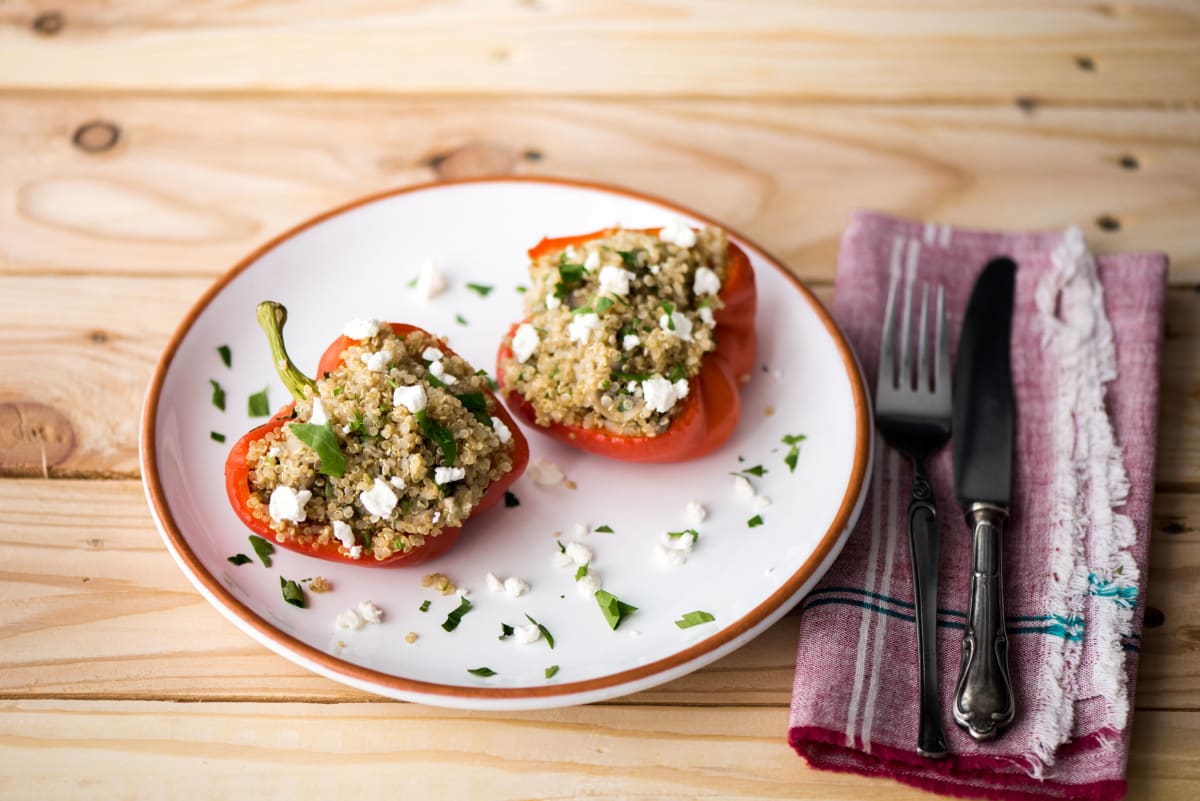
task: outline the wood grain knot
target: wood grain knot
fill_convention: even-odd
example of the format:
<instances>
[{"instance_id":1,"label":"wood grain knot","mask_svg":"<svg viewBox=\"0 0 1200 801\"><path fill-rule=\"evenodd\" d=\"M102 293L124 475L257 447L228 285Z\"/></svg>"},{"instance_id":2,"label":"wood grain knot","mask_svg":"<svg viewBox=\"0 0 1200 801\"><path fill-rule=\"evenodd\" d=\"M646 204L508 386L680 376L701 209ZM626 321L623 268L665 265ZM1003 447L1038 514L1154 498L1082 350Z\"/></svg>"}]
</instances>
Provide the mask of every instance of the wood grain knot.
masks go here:
<instances>
[{"instance_id":1,"label":"wood grain knot","mask_svg":"<svg viewBox=\"0 0 1200 801\"><path fill-rule=\"evenodd\" d=\"M439 179L452 179L513 174L517 162L517 158L513 150L500 144L485 142L473 142L447 152L434 155L426 160L426 165L433 169Z\"/></svg>"},{"instance_id":2,"label":"wood grain knot","mask_svg":"<svg viewBox=\"0 0 1200 801\"><path fill-rule=\"evenodd\" d=\"M1107 232L1118 232L1121 228L1121 224L1118 218L1111 215L1106 214L1096 218L1095 223L1100 230Z\"/></svg>"},{"instance_id":3,"label":"wood grain knot","mask_svg":"<svg viewBox=\"0 0 1200 801\"><path fill-rule=\"evenodd\" d=\"M88 153L98 153L107 151L115 147L120 138L120 130L118 126L108 121L94 120L80 125L74 132L72 139L75 146Z\"/></svg>"},{"instance_id":4,"label":"wood grain knot","mask_svg":"<svg viewBox=\"0 0 1200 801\"><path fill-rule=\"evenodd\" d=\"M1075 65L1079 70L1087 72L1095 72L1097 68L1096 63L1092 57L1088 56L1077 56L1075 59Z\"/></svg>"},{"instance_id":5,"label":"wood grain knot","mask_svg":"<svg viewBox=\"0 0 1200 801\"><path fill-rule=\"evenodd\" d=\"M41 13L34 19L31 26L34 32L43 36L52 36L61 32L65 26L65 17L61 12L55 11Z\"/></svg>"},{"instance_id":6,"label":"wood grain knot","mask_svg":"<svg viewBox=\"0 0 1200 801\"><path fill-rule=\"evenodd\" d=\"M93 342L99 344L104 344L109 341L110 337L108 333L102 330L97 330L90 331L88 338Z\"/></svg>"},{"instance_id":7,"label":"wood grain knot","mask_svg":"<svg viewBox=\"0 0 1200 801\"><path fill-rule=\"evenodd\" d=\"M1161 627L1165 621L1165 616L1163 612L1156 607L1147 607L1145 611L1143 625L1144 628L1154 628Z\"/></svg>"},{"instance_id":8,"label":"wood grain knot","mask_svg":"<svg viewBox=\"0 0 1200 801\"><path fill-rule=\"evenodd\" d=\"M1140 162L1136 157L1130 154L1124 154L1118 159L1118 163L1121 168L1132 171L1140 168Z\"/></svg>"},{"instance_id":9,"label":"wood grain knot","mask_svg":"<svg viewBox=\"0 0 1200 801\"><path fill-rule=\"evenodd\" d=\"M1034 98L1026 96L1019 96L1015 98L1014 102L1017 108L1022 112L1028 115L1033 114L1037 108L1037 102Z\"/></svg>"},{"instance_id":10,"label":"wood grain knot","mask_svg":"<svg viewBox=\"0 0 1200 801\"><path fill-rule=\"evenodd\" d=\"M527 161L534 162L540 161L544 158L544 154L542 151L535 149L528 149L522 152L522 158Z\"/></svg>"},{"instance_id":11,"label":"wood grain knot","mask_svg":"<svg viewBox=\"0 0 1200 801\"><path fill-rule=\"evenodd\" d=\"M1159 530L1166 534L1176 535L1185 533L1190 530L1183 521L1179 519L1174 519L1163 522Z\"/></svg>"},{"instance_id":12,"label":"wood grain knot","mask_svg":"<svg viewBox=\"0 0 1200 801\"><path fill-rule=\"evenodd\" d=\"M0 474L48 474L48 469L65 462L75 448L76 438L72 425L65 415L48 405L32 401L0 402Z\"/></svg>"}]
</instances>

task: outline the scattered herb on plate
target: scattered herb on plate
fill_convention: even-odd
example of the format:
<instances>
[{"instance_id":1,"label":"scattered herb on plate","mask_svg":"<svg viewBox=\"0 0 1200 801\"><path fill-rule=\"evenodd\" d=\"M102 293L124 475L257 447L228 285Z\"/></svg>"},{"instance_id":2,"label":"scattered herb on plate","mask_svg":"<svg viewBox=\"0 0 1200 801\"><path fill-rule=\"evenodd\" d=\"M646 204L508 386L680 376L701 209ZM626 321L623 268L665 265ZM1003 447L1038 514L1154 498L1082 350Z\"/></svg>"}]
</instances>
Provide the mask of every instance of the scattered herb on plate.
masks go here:
<instances>
[{"instance_id":1,"label":"scattered herb on plate","mask_svg":"<svg viewBox=\"0 0 1200 801\"><path fill-rule=\"evenodd\" d=\"M673 532L671 531L666 532L667 536L672 539L679 539L685 536L690 536L692 539L692 543L695 544L699 535L697 530L691 528Z\"/></svg>"},{"instance_id":2,"label":"scattered herb on plate","mask_svg":"<svg viewBox=\"0 0 1200 801\"><path fill-rule=\"evenodd\" d=\"M477 283L467 283L466 287L470 290L476 293L481 297L486 297L493 291L494 287L490 285L485 285Z\"/></svg>"},{"instance_id":3,"label":"scattered herb on plate","mask_svg":"<svg viewBox=\"0 0 1200 801\"><path fill-rule=\"evenodd\" d=\"M441 624L443 629L448 632L454 631L460 624L463 616L471 610L472 606L471 602L465 597L461 597L461 601L459 606L448 614L446 620Z\"/></svg>"},{"instance_id":4,"label":"scattered herb on plate","mask_svg":"<svg viewBox=\"0 0 1200 801\"><path fill-rule=\"evenodd\" d=\"M785 464L787 464L791 472L794 473L799 457L799 444L806 439L806 435L785 435L782 439L783 444L790 446L788 451L784 458Z\"/></svg>"},{"instance_id":5,"label":"scattered herb on plate","mask_svg":"<svg viewBox=\"0 0 1200 801\"><path fill-rule=\"evenodd\" d=\"M599 590L594 594L602 612L611 629L616 630L622 621L639 608L621 601L615 596L604 590Z\"/></svg>"},{"instance_id":6,"label":"scattered herb on plate","mask_svg":"<svg viewBox=\"0 0 1200 801\"><path fill-rule=\"evenodd\" d=\"M747 521L748 527L752 528L760 526L764 524L763 518L759 515L755 515Z\"/></svg>"},{"instance_id":7,"label":"scattered herb on plate","mask_svg":"<svg viewBox=\"0 0 1200 801\"><path fill-rule=\"evenodd\" d=\"M559 665L553 665L546 668L545 671L545 678L550 679L558 673L559 669Z\"/></svg>"},{"instance_id":8,"label":"scattered herb on plate","mask_svg":"<svg viewBox=\"0 0 1200 801\"><path fill-rule=\"evenodd\" d=\"M455 319L458 324L462 326L468 326L469 324L468 320L464 316L460 314L456 314Z\"/></svg>"},{"instance_id":9,"label":"scattered herb on plate","mask_svg":"<svg viewBox=\"0 0 1200 801\"><path fill-rule=\"evenodd\" d=\"M511 508L519 506L520 502L517 496L510 491L506 490L504 494L504 506L507 508Z\"/></svg>"},{"instance_id":10,"label":"scattered herb on plate","mask_svg":"<svg viewBox=\"0 0 1200 801\"><path fill-rule=\"evenodd\" d=\"M519 294L525 294L527 291L527 287L524 285L515 285L515 291Z\"/></svg>"},{"instance_id":11,"label":"scattered herb on plate","mask_svg":"<svg viewBox=\"0 0 1200 801\"><path fill-rule=\"evenodd\" d=\"M213 406L224 412L226 408L226 402L225 391L216 380L210 379L210 383L212 387L211 401Z\"/></svg>"},{"instance_id":12,"label":"scattered herb on plate","mask_svg":"<svg viewBox=\"0 0 1200 801\"><path fill-rule=\"evenodd\" d=\"M427 599L421 603L419 607L419 611L424 613L428 611L431 605L431 601Z\"/></svg>"},{"instance_id":13,"label":"scattered herb on plate","mask_svg":"<svg viewBox=\"0 0 1200 801\"><path fill-rule=\"evenodd\" d=\"M306 603L305 596L302 588L299 583L280 576L280 584L283 598L287 603L300 608L306 608Z\"/></svg>"},{"instance_id":14,"label":"scattered herb on plate","mask_svg":"<svg viewBox=\"0 0 1200 801\"><path fill-rule=\"evenodd\" d=\"M230 347L227 345L222 345L217 348L217 351L222 361L227 368L230 368L232 364L232 353Z\"/></svg>"},{"instance_id":15,"label":"scattered herb on plate","mask_svg":"<svg viewBox=\"0 0 1200 801\"><path fill-rule=\"evenodd\" d=\"M264 567L271 567L272 563L271 556L274 552L274 546L264 538L257 535L250 535L249 540L255 553L263 563Z\"/></svg>"},{"instance_id":16,"label":"scattered herb on plate","mask_svg":"<svg viewBox=\"0 0 1200 801\"><path fill-rule=\"evenodd\" d=\"M553 637L549 630L542 624L533 618L528 614L524 615L531 623L537 627L541 634L548 644L552 651L556 645Z\"/></svg>"},{"instance_id":17,"label":"scattered herb on plate","mask_svg":"<svg viewBox=\"0 0 1200 801\"><path fill-rule=\"evenodd\" d=\"M249 416L254 417L265 417L270 415L270 411L268 397L268 388L264 388L262 391L253 394L248 397L247 407Z\"/></svg>"},{"instance_id":18,"label":"scattered herb on plate","mask_svg":"<svg viewBox=\"0 0 1200 801\"><path fill-rule=\"evenodd\" d=\"M594 532L599 533L614 533L613 529L609 525L605 524L594 529Z\"/></svg>"},{"instance_id":19,"label":"scattered herb on plate","mask_svg":"<svg viewBox=\"0 0 1200 801\"><path fill-rule=\"evenodd\" d=\"M249 563L253 561L250 557L241 553L231 556L226 560L236 566L240 566Z\"/></svg>"},{"instance_id":20,"label":"scattered herb on plate","mask_svg":"<svg viewBox=\"0 0 1200 801\"><path fill-rule=\"evenodd\" d=\"M676 626L682 629L688 628L705 623L712 622L716 619L711 613L704 611L698 610L683 614L679 620L674 621Z\"/></svg>"},{"instance_id":21,"label":"scattered herb on plate","mask_svg":"<svg viewBox=\"0 0 1200 801\"><path fill-rule=\"evenodd\" d=\"M486 378L488 383L489 388L493 391L499 390L499 385L497 381L489 375L487 371L483 369L478 369L475 374Z\"/></svg>"},{"instance_id":22,"label":"scattered herb on plate","mask_svg":"<svg viewBox=\"0 0 1200 801\"><path fill-rule=\"evenodd\" d=\"M743 470L729 473L732 475L747 475L757 477L761 477L770 471L760 464Z\"/></svg>"},{"instance_id":23,"label":"scattered herb on plate","mask_svg":"<svg viewBox=\"0 0 1200 801\"><path fill-rule=\"evenodd\" d=\"M210 431L210 438L214 441L221 443L224 443L226 440L226 436L222 433L214 431Z\"/></svg>"},{"instance_id":24,"label":"scattered herb on plate","mask_svg":"<svg viewBox=\"0 0 1200 801\"><path fill-rule=\"evenodd\" d=\"M577 568L575 575L575 581L579 581L588 574L588 567L589 563L584 563Z\"/></svg>"},{"instance_id":25,"label":"scattered herb on plate","mask_svg":"<svg viewBox=\"0 0 1200 801\"><path fill-rule=\"evenodd\" d=\"M497 675L497 672L488 667L484 666L479 668L469 669L467 672L473 675L481 677L491 677Z\"/></svg>"},{"instance_id":26,"label":"scattered herb on plate","mask_svg":"<svg viewBox=\"0 0 1200 801\"><path fill-rule=\"evenodd\" d=\"M309 423L290 423L289 428L299 439L315 451L319 459L317 471L322 474L336 478L344 476L345 462L337 438L333 431L331 420L322 425L316 425Z\"/></svg>"}]
</instances>

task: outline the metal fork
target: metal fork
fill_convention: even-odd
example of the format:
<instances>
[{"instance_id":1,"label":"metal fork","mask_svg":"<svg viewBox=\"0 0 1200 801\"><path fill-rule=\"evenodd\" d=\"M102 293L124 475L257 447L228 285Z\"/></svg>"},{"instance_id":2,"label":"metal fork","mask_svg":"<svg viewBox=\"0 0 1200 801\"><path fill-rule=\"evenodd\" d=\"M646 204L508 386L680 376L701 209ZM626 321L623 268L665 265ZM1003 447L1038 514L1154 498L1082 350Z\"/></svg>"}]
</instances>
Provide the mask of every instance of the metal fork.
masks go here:
<instances>
[{"instance_id":1,"label":"metal fork","mask_svg":"<svg viewBox=\"0 0 1200 801\"><path fill-rule=\"evenodd\" d=\"M891 282L882 336L875 400L875 422L888 444L912 462L914 477L907 517L915 603L920 690L920 706L917 754L930 758L943 757L948 751L941 717L937 665L936 628L938 571L940 546L937 514L931 485L925 470L925 460L944 446L950 436L952 407L949 348L942 287L937 285L932 374L929 368L930 345L927 335L929 284L923 284L915 349L910 347L912 284L905 282L901 321L896 325L898 281ZM916 353L916 369L913 373L913 349ZM897 331L899 342L899 361L897 366Z\"/></svg>"}]
</instances>

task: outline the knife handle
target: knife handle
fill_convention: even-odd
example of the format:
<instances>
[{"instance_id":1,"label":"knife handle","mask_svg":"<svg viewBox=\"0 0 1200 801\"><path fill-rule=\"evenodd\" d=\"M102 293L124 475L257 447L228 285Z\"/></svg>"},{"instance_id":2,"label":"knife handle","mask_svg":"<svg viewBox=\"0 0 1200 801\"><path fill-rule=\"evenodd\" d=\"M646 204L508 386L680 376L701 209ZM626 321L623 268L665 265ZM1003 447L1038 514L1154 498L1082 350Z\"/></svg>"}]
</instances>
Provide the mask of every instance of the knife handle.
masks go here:
<instances>
[{"instance_id":1,"label":"knife handle","mask_svg":"<svg viewBox=\"0 0 1200 801\"><path fill-rule=\"evenodd\" d=\"M937 661L937 600L940 541L937 514L931 486L920 462L914 461L914 482L908 508L908 529L916 618L916 635L919 675L919 721L917 754L929 758L940 758L947 754L948 748L942 723Z\"/></svg>"},{"instance_id":2,"label":"knife handle","mask_svg":"<svg viewBox=\"0 0 1200 801\"><path fill-rule=\"evenodd\" d=\"M972 570L967 620L962 646L962 661L954 699L953 714L954 720L978 741L993 738L1014 719L1015 706L1008 666L1008 644L1005 626L1002 581L1002 534L1008 511L992 504L974 503L967 511L967 522L972 530Z\"/></svg>"}]
</instances>

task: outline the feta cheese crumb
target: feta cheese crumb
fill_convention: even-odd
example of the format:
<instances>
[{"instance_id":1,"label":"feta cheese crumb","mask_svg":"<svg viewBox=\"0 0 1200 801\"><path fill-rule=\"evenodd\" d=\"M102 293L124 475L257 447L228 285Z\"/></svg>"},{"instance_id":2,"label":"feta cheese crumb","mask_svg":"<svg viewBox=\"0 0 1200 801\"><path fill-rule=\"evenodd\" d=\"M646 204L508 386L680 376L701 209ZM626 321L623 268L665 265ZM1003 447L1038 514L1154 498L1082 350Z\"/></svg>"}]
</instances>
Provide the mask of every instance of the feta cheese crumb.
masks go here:
<instances>
[{"instance_id":1,"label":"feta cheese crumb","mask_svg":"<svg viewBox=\"0 0 1200 801\"><path fill-rule=\"evenodd\" d=\"M558 466L552 462L547 461L543 459L537 459L529 466L527 473L534 482L536 484L543 486L553 486L562 482L564 475Z\"/></svg>"},{"instance_id":2,"label":"feta cheese crumb","mask_svg":"<svg viewBox=\"0 0 1200 801\"><path fill-rule=\"evenodd\" d=\"M432 362L441 360L444 356L444 352L434 346L429 346L424 349L421 354L422 359Z\"/></svg>"},{"instance_id":3,"label":"feta cheese crumb","mask_svg":"<svg viewBox=\"0 0 1200 801\"><path fill-rule=\"evenodd\" d=\"M596 270L600 265L601 260L599 250L591 250L584 262L584 268L590 272Z\"/></svg>"},{"instance_id":4,"label":"feta cheese crumb","mask_svg":"<svg viewBox=\"0 0 1200 801\"><path fill-rule=\"evenodd\" d=\"M329 420L327 412L323 405L322 400L318 397L314 397L312 401L312 409L309 420L310 425L324 426Z\"/></svg>"},{"instance_id":5,"label":"feta cheese crumb","mask_svg":"<svg viewBox=\"0 0 1200 801\"><path fill-rule=\"evenodd\" d=\"M427 393L423 386L417 385L397 387L393 393L393 405L402 407L414 414L423 410L427 407Z\"/></svg>"},{"instance_id":6,"label":"feta cheese crumb","mask_svg":"<svg viewBox=\"0 0 1200 801\"><path fill-rule=\"evenodd\" d=\"M664 532L662 539L662 544L666 547L676 550L690 552L694 547L697 540L697 535L687 532L673 537L669 532Z\"/></svg>"},{"instance_id":7,"label":"feta cheese crumb","mask_svg":"<svg viewBox=\"0 0 1200 801\"><path fill-rule=\"evenodd\" d=\"M392 488L380 478L375 478L371 489L361 492L359 498L364 508L369 514L382 518L388 518L395 509L398 499Z\"/></svg>"},{"instance_id":8,"label":"feta cheese crumb","mask_svg":"<svg viewBox=\"0 0 1200 801\"><path fill-rule=\"evenodd\" d=\"M735 494L740 500L751 501L755 498L756 493L750 481L745 476L734 476L734 488Z\"/></svg>"},{"instance_id":9,"label":"feta cheese crumb","mask_svg":"<svg viewBox=\"0 0 1200 801\"><path fill-rule=\"evenodd\" d=\"M377 624L381 622L383 615L383 610L371 601L367 600L359 603L357 607L357 613L366 623Z\"/></svg>"},{"instance_id":10,"label":"feta cheese crumb","mask_svg":"<svg viewBox=\"0 0 1200 801\"><path fill-rule=\"evenodd\" d=\"M268 509L271 519L278 522L286 521L296 523L306 522L307 518L305 506L311 497L311 491L305 489L297 490L283 485L275 487L270 497Z\"/></svg>"},{"instance_id":11,"label":"feta cheese crumb","mask_svg":"<svg viewBox=\"0 0 1200 801\"><path fill-rule=\"evenodd\" d=\"M580 578L576 583L576 591L581 597L588 598L593 597L598 590L602 589L602 583L599 576L591 572Z\"/></svg>"},{"instance_id":12,"label":"feta cheese crumb","mask_svg":"<svg viewBox=\"0 0 1200 801\"><path fill-rule=\"evenodd\" d=\"M686 550L669 547L658 543L655 547L655 552L659 559L660 563L666 566L673 567L680 566L686 563L687 559L687 552Z\"/></svg>"},{"instance_id":13,"label":"feta cheese crumb","mask_svg":"<svg viewBox=\"0 0 1200 801\"><path fill-rule=\"evenodd\" d=\"M498 593L505 591L504 581L490 571L486 576L486 583L489 590Z\"/></svg>"},{"instance_id":14,"label":"feta cheese crumb","mask_svg":"<svg viewBox=\"0 0 1200 801\"><path fill-rule=\"evenodd\" d=\"M692 336L693 324L690 319L680 312L673 312L669 318L665 314L661 316L659 322L660 328L676 338L682 341L688 342L692 341Z\"/></svg>"},{"instance_id":15,"label":"feta cheese crumb","mask_svg":"<svg viewBox=\"0 0 1200 801\"><path fill-rule=\"evenodd\" d=\"M538 626L531 624L517 625L514 630L515 639L519 644L528 645L537 642L542 636Z\"/></svg>"},{"instance_id":16,"label":"feta cheese crumb","mask_svg":"<svg viewBox=\"0 0 1200 801\"><path fill-rule=\"evenodd\" d=\"M422 300L429 301L443 293L447 287L447 282L442 272L433 261L426 261L420 266L415 288L416 293Z\"/></svg>"},{"instance_id":17,"label":"feta cheese crumb","mask_svg":"<svg viewBox=\"0 0 1200 801\"><path fill-rule=\"evenodd\" d=\"M696 272L693 283L693 293L698 296L707 294L710 295L715 295L719 294L721 287L720 279L714 271L707 267L702 266Z\"/></svg>"},{"instance_id":18,"label":"feta cheese crumb","mask_svg":"<svg viewBox=\"0 0 1200 801\"><path fill-rule=\"evenodd\" d=\"M660 240L684 248L692 248L696 243L696 232L680 219L672 219L661 230L659 236Z\"/></svg>"},{"instance_id":19,"label":"feta cheese crumb","mask_svg":"<svg viewBox=\"0 0 1200 801\"><path fill-rule=\"evenodd\" d=\"M708 513L705 507L695 500L690 500L685 507L685 520L691 526L697 526L703 523L707 519Z\"/></svg>"},{"instance_id":20,"label":"feta cheese crumb","mask_svg":"<svg viewBox=\"0 0 1200 801\"><path fill-rule=\"evenodd\" d=\"M641 344L641 340L639 336L632 334L628 334L623 337L622 344L623 349L627 351L631 350Z\"/></svg>"},{"instance_id":21,"label":"feta cheese crumb","mask_svg":"<svg viewBox=\"0 0 1200 801\"><path fill-rule=\"evenodd\" d=\"M540 338L534 326L528 323L520 325L514 335L512 342L512 351L520 363L528 361L540 343Z\"/></svg>"},{"instance_id":22,"label":"feta cheese crumb","mask_svg":"<svg viewBox=\"0 0 1200 801\"><path fill-rule=\"evenodd\" d=\"M428 368L430 374L448 386L455 384L458 379L451 374L446 373L444 364L440 359L431 363Z\"/></svg>"},{"instance_id":23,"label":"feta cheese crumb","mask_svg":"<svg viewBox=\"0 0 1200 801\"><path fill-rule=\"evenodd\" d=\"M440 466L435 468L434 479L436 484L442 485L461 480L465 478L465 468L459 467L442 467Z\"/></svg>"},{"instance_id":24,"label":"feta cheese crumb","mask_svg":"<svg viewBox=\"0 0 1200 801\"><path fill-rule=\"evenodd\" d=\"M593 554L590 549L578 542L572 542L566 546L565 555L576 565L583 565L591 562L593 558Z\"/></svg>"},{"instance_id":25,"label":"feta cheese crumb","mask_svg":"<svg viewBox=\"0 0 1200 801\"><path fill-rule=\"evenodd\" d=\"M573 564L572 559L564 552L560 550L556 550L554 556L556 566L561 567L567 567Z\"/></svg>"},{"instance_id":26,"label":"feta cheese crumb","mask_svg":"<svg viewBox=\"0 0 1200 801\"><path fill-rule=\"evenodd\" d=\"M332 521L332 528L333 536L340 542L342 546L348 550L354 548L356 543L354 535L350 526L344 522L339 520Z\"/></svg>"},{"instance_id":27,"label":"feta cheese crumb","mask_svg":"<svg viewBox=\"0 0 1200 801\"><path fill-rule=\"evenodd\" d=\"M698 314L703 323L710 326L715 326L715 320L712 309L706 306L700 308Z\"/></svg>"},{"instance_id":28,"label":"feta cheese crumb","mask_svg":"<svg viewBox=\"0 0 1200 801\"><path fill-rule=\"evenodd\" d=\"M506 444L512 440L512 433L508 426L498 417L492 416L491 419L493 428L501 444Z\"/></svg>"},{"instance_id":29,"label":"feta cheese crumb","mask_svg":"<svg viewBox=\"0 0 1200 801\"><path fill-rule=\"evenodd\" d=\"M689 391L687 380L681 380L673 383L660 376L655 376L642 382L643 394L647 403L657 412L664 413L673 408L677 401L686 397Z\"/></svg>"},{"instance_id":30,"label":"feta cheese crumb","mask_svg":"<svg viewBox=\"0 0 1200 801\"><path fill-rule=\"evenodd\" d=\"M382 321L375 319L358 319L356 318L346 322L343 328L343 335L351 339L358 340L363 340L368 339L376 335L379 331L382 325Z\"/></svg>"},{"instance_id":31,"label":"feta cheese crumb","mask_svg":"<svg viewBox=\"0 0 1200 801\"><path fill-rule=\"evenodd\" d=\"M576 537L586 536L589 532L588 525L581 523L575 524L573 532Z\"/></svg>"},{"instance_id":32,"label":"feta cheese crumb","mask_svg":"<svg viewBox=\"0 0 1200 801\"><path fill-rule=\"evenodd\" d=\"M337 614L336 623L337 628L347 630L357 630L363 627L364 621L357 611L353 609L347 609Z\"/></svg>"},{"instance_id":33,"label":"feta cheese crumb","mask_svg":"<svg viewBox=\"0 0 1200 801\"><path fill-rule=\"evenodd\" d=\"M570 341L585 343L589 341L591 334L599 328L600 324L599 316L594 313L587 313L583 314L575 314L568 326L568 334Z\"/></svg>"},{"instance_id":34,"label":"feta cheese crumb","mask_svg":"<svg viewBox=\"0 0 1200 801\"><path fill-rule=\"evenodd\" d=\"M630 281L636 277L634 273L619 267L607 266L600 270L599 276L600 282L600 292L621 296L627 295L630 290Z\"/></svg>"},{"instance_id":35,"label":"feta cheese crumb","mask_svg":"<svg viewBox=\"0 0 1200 801\"><path fill-rule=\"evenodd\" d=\"M391 350L386 349L377 352L361 354L361 358L369 371L374 372L383 372L387 366L393 360L393 354Z\"/></svg>"},{"instance_id":36,"label":"feta cheese crumb","mask_svg":"<svg viewBox=\"0 0 1200 801\"><path fill-rule=\"evenodd\" d=\"M394 487L401 490L405 488L406 485L404 480L398 476L393 476L389 478L388 482Z\"/></svg>"},{"instance_id":37,"label":"feta cheese crumb","mask_svg":"<svg viewBox=\"0 0 1200 801\"><path fill-rule=\"evenodd\" d=\"M268 457L273 458L278 458L281 453L281 449L277 446L272 446L268 451Z\"/></svg>"},{"instance_id":38,"label":"feta cheese crumb","mask_svg":"<svg viewBox=\"0 0 1200 801\"><path fill-rule=\"evenodd\" d=\"M504 581L503 588L505 593L509 596L514 598L519 597L529 592L530 586L527 582L517 577L509 577Z\"/></svg>"},{"instance_id":39,"label":"feta cheese crumb","mask_svg":"<svg viewBox=\"0 0 1200 801\"><path fill-rule=\"evenodd\" d=\"M355 545L349 549L349 555L351 558L356 560L361 558L363 551L363 547L360 545Z\"/></svg>"},{"instance_id":40,"label":"feta cheese crumb","mask_svg":"<svg viewBox=\"0 0 1200 801\"><path fill-rule=\"evenodd\" d=\"M555 295L551 295L546 298L545 305L548 310L553 310L559 308L562 303L561 299Z\"/></svg>"},{"instance_id":41,"label":"feta cheese crumb","mask_svg":"<svg viewBox=\"0 0 1200 801\"><path fill-rule=\"evenodd\" d=\"M759 512L763 511L770 507L773 501L769 497L759 494L754 497L753 502L753 507L754 511Z\"/></svg>"}]
</instances>

